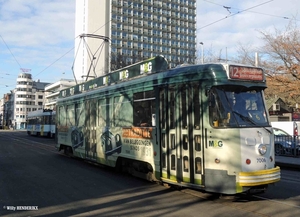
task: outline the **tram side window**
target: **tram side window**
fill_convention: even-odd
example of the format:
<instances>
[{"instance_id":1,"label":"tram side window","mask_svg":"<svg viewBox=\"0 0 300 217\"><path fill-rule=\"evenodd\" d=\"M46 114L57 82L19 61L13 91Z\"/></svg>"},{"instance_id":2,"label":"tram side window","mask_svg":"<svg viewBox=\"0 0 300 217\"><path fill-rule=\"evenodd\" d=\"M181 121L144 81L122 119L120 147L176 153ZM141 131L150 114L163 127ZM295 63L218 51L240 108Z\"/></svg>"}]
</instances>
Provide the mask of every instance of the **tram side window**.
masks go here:
<instances>
[{"instance_id":1,"label":"tram side window","mask_svg":"<svg viewBox=\"0 0 300 217\"><path fill-rule=\"evenodd\" d=\"M188 172L189 168L189 161L187 156L184 156L183 158L184 172Z\"/></svg>"},{"instance_id":2,"label":"tram side window","mask_svg":"<svg viewBox=\"0 0 300 217\"><path fill-rule=\"evenodd\" d=\"M166 94L162 93L160 95L160 121L162 129L165 129L166 125L166 112L165 102L166 98L165 100L165 95Z\"/></svg>"},{"instance_id":3,"label":"tram side window","mask_svg":"<svg viewBox=\"0 0 300 217\"><path fill-rule=\"evenodd\" d=\"M42 116L42 124L46 124L44 125L49 124L50 121L49 120L50 116L48 115L44 115L46 116Z\"/></svg>"},{"instance_id":4,"label":"tram side window","mask_svg":"<svg viewBox=\"0 0 300 217\"><path fill-rule=\"evenodd\" d=\"M171 104L169 106L170 110L169 108L170 114L170 127L171 129L175 129L175 111L176 113L175 106L175 95L174 91L170 91L170 99L169 103Z\"/></svg>"},{"instance_id":5,"label":"tram side window","mask_svg":"<svg viewBox=\"0 0 300 217\"><path fill-rule=\"evenodd\" d=\"M133 106L133 125L135 126L146 127L153 126L154 122L153 124L152 118L154 118L155 110L155 100L154 91L152 90L153 91L148 91L136 93L133 96L134 101Z\"/></svg>"},{"instance_id":6,"label":"tram side window","mask_svg":"<svg viewBox=\"0 0 300 217\"><path fill-rule=\"evenodd\" d=\"M74 105L68 105L66 108L66 122L68 126L75 126L75 114Z\"/></svg>"},{"instance_id":7,"label":"tram side window","mask_svg":"<svg viewBox=\"0 0 300 217\"><path fill-rule=\"evenodd\" d=\"M97 111L96 113L97 107L97 101L96 99L92 99L91 101L90 99L90 125L91 127L95 127L97 123L96 124L97 115Z\"/></svg>"},{"instance_id":8,"label":"tram side window","mask_svg":"<svg viewBox=\"0 0 300 217\"><path fill-rule=\"evenodd\" d=\"M199 135L195 135L194 139L195 145L195 151L199 152L200 150L201 152L201 136Z\"/></svg>"},{"instance_id":9,"label":"tram side window","mask_svg":"<svg viewBox=\"0 0 300 217\"><path fill-rule=\"evenodd\" d=\"M36 120L36 124L41 124L41 117L37 117Z\"/></svg>"},{"instance_id":10,"label":"tram side window","mask_svg":"<svg viewBox=\"0 0 300 217\"><path fill-rule=\"evenodd\" d=\"M36 118L38 117L31 117L29 120L29 124L33 125L37 124L38 119Z\"/></svg>"},{"instance_id":11,"label":"tram side window","mask_svg":"<svg viewBox=\"0 0 300 217\"><path fill-rule=\"evenodd\" d=\"M49 124L47 125L51 124L51 117L52 115L51 114L46 116L45 124Z\"/></svg>"},{"instance_id":12,"label":"tram side window","mask_svg":"<svg viewBox=\"0 0 300 217\"><path fill-rule=\"evenodd\" d=\"M162 153L161 164L162 162L162 168L166 168L166 154L164 153Z\"/></svg>"},{"instance_id":13,"label":"tram side window","mask_svg":"<svg viewBox=\"0 0 300 217\"><path fill-rule=\"evenodd\" d=\"M61 125L65 126L66 124L66 113L65 108L64 106L60 106L59 109L58 124L59 125Z\"/></svg>"},{"instance_id":14,"label":"tram side window","mask_svg":"<svg viewBox=\"0 0 300 217\"><path fill-rule=\"evenodd\" d=\"M98 102L99 107L98 108L98 116L99 114L98 121L99 121L98 125L103 127L106 126L106 105L105 101L106 103L105 99L100 99Z\"/></svg>"},{"instance_id":15,"label":"tram side window","mask_svg":"<svg viewBox=\"0 0 300 217\"><path fill-rule=\"evenodd\" d=\"M175 162L176 159L174 154L172 154L171 157L171 170L176 170L176 160Z\"/></svg>"},{"instance_id":16,"label":"tram side window","mask_svg":"<svg viewBox=\"0 0 300 217\"><path fill-rule=\"evenodd\" d=\"M131 126L131 122L132 107L130 102L128 99L128 97L126 97L122 95L123 96L120 96L114 97L114 107L113 114L114 126L118 126L122 127Z\"/></svg>"},{"instance_id":17,"label":"tram side window","mask_svg":"<svg viewBox=\"0 0 300 217\"><path fill-rule=\"evenodd\" d=\"M184 150L188 150L188 136L185 134L183 134L183 148Z\"/></svg>"},{"instance_id":18,"label":"tram side window","mask_svg":"<svg viewBox=\"0 0 300 217\"><path fill-rule=\"evenodd\" d=\"M84 104L82 103L77 103L79 104L75 104L75 125L81 127L79 126L84 126L85 115L84 108Z\"/></svg>"},{"instance_id":19,"label":"tram side window","mask_svg":"<svg viewBox=\"0 0 300 217\"><path fill-rule=\"evenodd\" d=\"M166 138L165 140L166 134L164 133L162 133L161 140L161 144L162 148L166 148Z\"/></svg>"},{"instance_id":20,"label":"tram side window","mask_svg":"<svg viewBox=\"0 0 300 217\"><path fill-rule=\"evenodd\" d=\"M211 91L210 93L209 100L210 105L209 106L209 110L210 122L213 127L219 127L226 126L228 123L230 118L230 114L229 113L223 106L223 104L219 97L219 96L215 91Z\"/></svg>"},{"instance_id":21,"label":"tram side window","mask_svg":"<svg viewBox=\"0 0 300 217\"><path fill-rule=\"evenodd\" d=\"M200 100L199 87L198 85L193 88L193 97L194 113L194 128L198 130L199 128L200 130Z\"/></svg>"},{"instance_id":22,"label":"tram side window","mask_svg":"<svg viewBox=\"0 0 300 217\"><path fill-rule=\"evenodd\" d=\"M196 174L201 174L202 170L201 159L200 157L196 157L195 160L195 168Z\"/></svg>"},{"instance_id":23,"label":"tram side window","mask_svg":"<svg viewBox=\"0 0 300 217\"><path fill-rule=\"evenodd\" d=\"M187 98L186 100L187 94L187 90L186 88L182 88L181 91L181 108L182 124L182 128L187 129L187 119L188 117L187 112L188 114L187 107Z\"/></svg>"},{"instance_id":24,"label":"tram side window","mask_svg":"<svg viewBox=\"0 0 300 217\"><path fill-rule=\"evenodd\" d=\"M56 122L56 117L55 119L56 115L52 113L51 118L51 124L55 124Z\"/></svg>"},{"instance_id":25,"label":"tram side window","mask_svg":"<svg viewBox=\"0 0 300 217\"><path fill-rule=\"evenodd\" d=\"M27 124L30 125L34 124L34 119L32 119L28 118L27 120Z\"/></svg>"},{"instance_id":26,"label":"tram side window","mask_svg":"<svg viewBox=\"0 0 300 217\"><path fill-rule=\"evenodd\" d=\"M91 119L90 109L91 105L90 104L90 100L86 100L85 103L85 117L84 126L88 128L89 130L90 128L90 117Z\"/></svg>"}]
</instances>

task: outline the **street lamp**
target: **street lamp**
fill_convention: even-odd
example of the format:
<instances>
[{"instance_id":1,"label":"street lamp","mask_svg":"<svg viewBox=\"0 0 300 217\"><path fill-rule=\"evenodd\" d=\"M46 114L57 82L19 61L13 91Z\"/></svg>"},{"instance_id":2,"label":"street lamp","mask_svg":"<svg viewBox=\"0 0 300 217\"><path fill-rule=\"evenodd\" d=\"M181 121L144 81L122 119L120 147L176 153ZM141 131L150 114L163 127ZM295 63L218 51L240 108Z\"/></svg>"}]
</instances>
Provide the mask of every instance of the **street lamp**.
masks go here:
<instances>
[{"instance_id":1,"label":"street lamp","mask_svg":"<svg viewBox=\"0 0 300 217\"><path fill-rule=\"evenodd\" d=\"M200 42L200 44L202 48L201 58L202 60L202 65L204 62L204 43L202 42Z\"/></svg>"}]
</instances>

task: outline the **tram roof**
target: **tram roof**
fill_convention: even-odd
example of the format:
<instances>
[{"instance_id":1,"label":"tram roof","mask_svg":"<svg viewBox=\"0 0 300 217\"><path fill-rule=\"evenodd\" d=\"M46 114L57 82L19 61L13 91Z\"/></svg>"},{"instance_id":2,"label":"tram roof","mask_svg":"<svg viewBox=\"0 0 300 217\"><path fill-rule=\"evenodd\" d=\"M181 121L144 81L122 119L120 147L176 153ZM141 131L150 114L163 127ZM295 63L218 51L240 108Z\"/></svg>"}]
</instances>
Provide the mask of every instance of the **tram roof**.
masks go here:
<instances>
[{"instance_id":1,"label":"tram roof","mask_svg":"<svg viewBox=\"0 0 300 217\"><path fill-rule=\"evenodd\" d=\"M46 115L54 115L55 113L56 112L50 109L41 109L39 110L28 112L28 117L34 117Z\"/></svg>"},{"instance_id":2,"label":"tram roof","mask_svg":"<svg viewBox=\"0 0 300 217\"><path fill-rule=\"evenodd\" d=\"M172 69L168 69L168 61L161 55L137 63L123 68L97 78L81 83L69 88L65 89L60 92L59 98L62 98L75 95L86 92L103 87L131 80L149 75L154 74L161 72L165 72L167 77L180 76L184 79L190 72L195 74L196 70L198 78L207 79L214 79L219 78L229 80L235 80L261 82L265 83L265 76L263 70L260 68L250 66L246 66L241 64L229 63L209 63L198 65L183 65Z\"/></svg>"}]
</instances>

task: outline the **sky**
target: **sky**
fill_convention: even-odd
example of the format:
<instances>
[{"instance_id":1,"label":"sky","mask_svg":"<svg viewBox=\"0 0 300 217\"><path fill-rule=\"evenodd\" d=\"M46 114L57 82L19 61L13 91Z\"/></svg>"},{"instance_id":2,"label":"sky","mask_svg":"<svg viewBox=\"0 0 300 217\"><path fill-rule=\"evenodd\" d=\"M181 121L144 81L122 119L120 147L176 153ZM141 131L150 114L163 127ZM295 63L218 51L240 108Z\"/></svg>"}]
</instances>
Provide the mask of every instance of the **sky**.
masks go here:
<instances>
[{"instance_id":1,"label":"sky","mask_svg":"<svg viewBox=\"0 0 300 217\"><path fill-rule=\"evenodd\" d=\"M34 80L38 80L51 83L58 81L62 78L73 79L73 75L72 68L74 61L75 52L74 48L75 32L75 0L0 0L0 99L5 94L16 87L16 81L18 74L24 72L31 73ZM300 7L300 0L197 0L197 55L200 61L203 49L204 57L212 53L217 54L220 58L229 59L235 56L238 46L242 45L254 47L258 47L263 45L260 31L273 33L275 29L284 30L290 21L295 20L299 26L300 17L298 15Z\"/></svg>"}]
</instances>

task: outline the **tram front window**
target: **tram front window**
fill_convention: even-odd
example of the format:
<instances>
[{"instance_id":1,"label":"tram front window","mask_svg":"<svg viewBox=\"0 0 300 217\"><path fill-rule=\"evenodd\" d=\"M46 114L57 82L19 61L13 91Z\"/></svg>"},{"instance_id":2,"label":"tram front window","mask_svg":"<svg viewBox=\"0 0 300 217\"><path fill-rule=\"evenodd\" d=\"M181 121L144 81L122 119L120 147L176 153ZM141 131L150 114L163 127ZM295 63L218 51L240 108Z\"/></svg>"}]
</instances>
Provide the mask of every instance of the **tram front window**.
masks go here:
<instances>
[{"instance_id":1,"label":"tram front window","mask_svg":"<svg viewBox=\"0 0 300 217\"><path fill-rule=\"evenodd\" d=\"M211 89L209 97L210 99L210 105L209 109L211 126L216 127L247 127L260 126L265 127L270 125L267 118L266 111L263 99L263 93L261 89L249 89L241 86L235 87L215 87Z\"/></svg>"}]
</instances>

